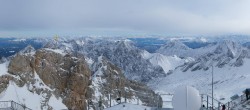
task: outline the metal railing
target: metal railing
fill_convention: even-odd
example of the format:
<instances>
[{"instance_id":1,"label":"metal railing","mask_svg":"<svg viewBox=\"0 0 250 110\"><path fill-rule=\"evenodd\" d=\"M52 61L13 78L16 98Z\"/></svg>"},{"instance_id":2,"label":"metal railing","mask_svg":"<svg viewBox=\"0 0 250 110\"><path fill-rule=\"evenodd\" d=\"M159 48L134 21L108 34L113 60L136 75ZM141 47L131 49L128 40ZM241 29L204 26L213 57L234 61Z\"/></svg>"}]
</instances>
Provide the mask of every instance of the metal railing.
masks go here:
<instances>
[{"instance_id":1,"label":"metal railing","mask_svg":"<svg viewBox=\"0 0 250 110\"><path fill-rule=\"evenodd\" d=\"M228 110L234 109L233 108L238 106L238 105L242 104L247 101L247 99L245 95L246 94L242 94L242 95L237 98L238 99L232 100L228 102L227 102L226 106L227 104Z\"/></svg>"},{"instance_id":2,"label":"metal railing","mask_svg":"<svg viewBox=\"0 0 250 110\"><path fill-rule=\"evenodd\" d=\"M29 108L24 105L18 103L13 101L0 101L0 109L4 109L17 110L33 110Z\"/></svg>"},{"instance_id":3,"label":"metal railing","mask_svg":"<svg viewBox=\"0 0 250 110\"><path fill-rule=\"evenodd\" d=\"M137 94L138 97L128 98L127 95L126 91L123 95L120 96L123 96L118 98L120 98L119 102L115 99L119 97L112 97L113 96L109 94L109 96L108 96L106 101L107 106L104 108L109 108L115 106L125 103L128 103L136 105L143 105L145 106L143 102L140 102L143 100L139 98L150 98L151 100L152 105L146 105L155 109L157 108L158 109L162 108L161 106L161 102L160 100L161 98L159 94L148 93L144 93L136 91L133 91L134 94ZM102 110L104 109L103 104L104 103L103 100L101 100L100 101L101 97L98 102L94 102L90 100L87 100L87 110L89 110L91 108L96 108L98 110ZM154 97L156 96L158 95L158 97ZM131 101L132 100L134 101Z\"/></svg>"},{"instance_id":4,"label":"metal railing","mask_svg":"<svg viewBox=\"0 0 250 110\"><path fill-rule=\"evenodd\" d=\"M239 97L236 99L230 101L226 103L223 103L216 99L212 99L213 98L212 97L206 94L203 94L201 95L202 99L202 104L207 106L205 107L210 110L221 110L222 105L225 105L226 109L227 110L231 110L235 107L239 105L244 103L245 101L246 103L246 96L243 94ZM214 105L212 108L212 100L213 100L214 104L213 105Z\"/></svg>"},{"instance_id":5,"label":"metal railing","mask_svg":"<svg viewBox=\"0 0 250 110\"><path fill-rule=\"evenodd\" d=\"M205 106L207 109L208 110L220 110L222 109L222 105L225 105L226 106L226 110L231 110L235 107L246 102L246 96L244 94L242 95L238 98L234 100L232 100L226 103L224 103L216 99L211 97L210 95L204 94L200 94L202 103L201 103L202 105L200 106L205 105ZM165 100L163 98L162 102L165 103L167 103L171 105L172 105L172 99L171 101ZM157 94L162 97L167 96L172 96L175 94ZM157 106L159 107L155 107L155 109L162 109L164 108ZM138 100L137 106L138 105L140 105L139 102L139 98L136 98L136 100ZM124 101L120 102L123 103L128 103L130 102ZM113 106L119 105L119 103L112 105ZM212 108L212 102L214 103L213 106L214 105ZM143 95L147 95L145 94L140 94Z\"/></svg>"},{"instance_id":6,"label":"metal railing","mask_svg":"<svg viewBox=\"0 0 250 110\"><path fill-rule=\"evenodd\" d=\"M212 110L221 110L222 105L226 105L225 104L218 100L214 98L213 98L210 96L206 94L201 94L202 105L205 105L207 109ZM213 105L213 107L211 106ZM213 101L213 104L212 103Z\"/></svg>"}]
</instances>

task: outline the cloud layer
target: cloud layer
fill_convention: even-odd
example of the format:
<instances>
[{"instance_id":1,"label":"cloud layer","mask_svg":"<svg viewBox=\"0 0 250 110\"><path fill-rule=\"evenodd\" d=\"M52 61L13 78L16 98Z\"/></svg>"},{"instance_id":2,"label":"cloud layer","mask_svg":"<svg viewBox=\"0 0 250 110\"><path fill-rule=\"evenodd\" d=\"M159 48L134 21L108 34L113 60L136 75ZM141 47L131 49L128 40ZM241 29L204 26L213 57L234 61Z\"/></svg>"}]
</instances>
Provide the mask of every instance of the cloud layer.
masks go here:
<instances>
[{"instance_id":1,"label":"cloud layer","mask_svg":"<svg viewBox=\"0 0 250 110\"><path fill-rule=\"evenodd\" d=\"M250 34L250 0L2 0L0 3L0 32L7 34L11 32L44 31L69 31L73 32L88 31L105 31L110 32L120 30L118 31L133 32L157 33L176 34L227 34L231 33L238 34Z\"/></svg>"}]
</instances>

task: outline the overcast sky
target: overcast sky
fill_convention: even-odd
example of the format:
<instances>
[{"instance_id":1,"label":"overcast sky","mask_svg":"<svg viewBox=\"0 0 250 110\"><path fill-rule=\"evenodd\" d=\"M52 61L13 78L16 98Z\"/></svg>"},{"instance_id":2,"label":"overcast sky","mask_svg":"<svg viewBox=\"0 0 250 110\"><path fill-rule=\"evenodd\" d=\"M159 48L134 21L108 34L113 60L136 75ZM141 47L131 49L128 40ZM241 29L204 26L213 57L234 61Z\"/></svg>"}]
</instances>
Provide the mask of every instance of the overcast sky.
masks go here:
<instances>
[{"instance_id":1,"label":"overcast sky","mask_svg":"<svg viewBox=\"0 0 250 110\"><path fill-rule=\"evenodd\" d=\"M228 34L250 34L250 0L0 0L0 37L6 36L43 35L63 34L67 35L100 34L154 34L179 35L205 35Z\"/></svg>"}]
</instances>

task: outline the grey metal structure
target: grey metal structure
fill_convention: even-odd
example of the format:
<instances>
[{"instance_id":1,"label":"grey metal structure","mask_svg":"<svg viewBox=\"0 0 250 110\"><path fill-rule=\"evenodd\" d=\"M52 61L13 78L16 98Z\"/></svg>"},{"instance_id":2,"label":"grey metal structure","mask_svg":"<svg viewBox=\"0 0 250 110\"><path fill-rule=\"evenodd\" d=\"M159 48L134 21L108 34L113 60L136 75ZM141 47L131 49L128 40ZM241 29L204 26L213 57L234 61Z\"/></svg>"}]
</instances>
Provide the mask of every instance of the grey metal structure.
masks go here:
<instances>
[{"instance_id":1,"label":"grey metal structure","mask_svg":"<svg viewBox=\"0 0 250 110\"><path fill-rule=\"evenodd\" d=\"M13 101L0 101L0 110L33 110L29 108L24 105L18 103Z\"/></svg>"}]
</instances>

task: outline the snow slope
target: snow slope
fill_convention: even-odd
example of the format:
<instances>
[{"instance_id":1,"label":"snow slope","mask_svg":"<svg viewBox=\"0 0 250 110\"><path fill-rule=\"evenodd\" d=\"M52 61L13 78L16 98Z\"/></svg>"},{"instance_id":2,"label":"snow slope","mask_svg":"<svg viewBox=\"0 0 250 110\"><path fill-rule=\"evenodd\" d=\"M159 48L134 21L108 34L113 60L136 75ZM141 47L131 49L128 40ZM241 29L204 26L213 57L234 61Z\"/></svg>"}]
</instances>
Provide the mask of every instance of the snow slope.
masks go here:
<instances>
[{"instance_id":1,"label":"snow slope","mask_svg":"<svg viewBox=\"0 0 250 110\"><path fill-rule=\"evenodd\" d=\"M174 70L176 67L181 65L184 64L185 60L178 57L176 55L172 56L166 56L162 54L158 53L154 53L152 54L146 51L145 50L142 54L142 57L145 59L150 61L150 63L151 63L156 66L156 65L162 67L165 73L168 73L170 69L171 70Z\"/></svg>"},{"instance_id":2,"label":"snow slope","mask_svg":"<svg viewBox=\"0 0 250 110\"><path fill-rule=\"evenodd\" d=\"M218 99L225 98L225 100L221 100L222 102L226 102L230 100L229 98L234 95L237 94L242 94L242 91L250 87L250 76L249 71L250 63L250 59L245 59L244 61L244 65L239 67L236 67L228 65L222 68L214 67L214 96ZM203 94L210 94L211 96L211 91L212 71L211 67L206 71L201 70L193 71L189 70L185 72L184 72L179 69L174 70L173 74L169 75L168 76L163 78L159 78L159 80L155 80L154 82L150 82L150 84L149 85L157 91L162 91L166 92L173 93L176 88L182 85L188 85L192 86L196 88Z\"/></svg>"},{"instance_id":3,"label":"snow slope","mask_svg":"<svg viewBox=\"0 0 250 110\"><path fill-rule=\"evenodd\" d=\"M122 104L121 104L114 106L113 107L104 109L105 110L152 110L152 108L150 107L145 106L137 105L126 103Z\"/></svg>"},{"instance_id":4,"label":"snow slope","mask_svg":"<svg viewBox=\"0 0 250 110\"><path fill-rule=\"evenodd\" d=\"M249 110L250 108L250 101L247 101L243 103L238 105L239 106L234 107L235 110Z\"/></svg>"}]
</instances>

